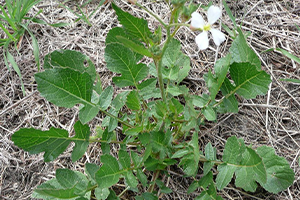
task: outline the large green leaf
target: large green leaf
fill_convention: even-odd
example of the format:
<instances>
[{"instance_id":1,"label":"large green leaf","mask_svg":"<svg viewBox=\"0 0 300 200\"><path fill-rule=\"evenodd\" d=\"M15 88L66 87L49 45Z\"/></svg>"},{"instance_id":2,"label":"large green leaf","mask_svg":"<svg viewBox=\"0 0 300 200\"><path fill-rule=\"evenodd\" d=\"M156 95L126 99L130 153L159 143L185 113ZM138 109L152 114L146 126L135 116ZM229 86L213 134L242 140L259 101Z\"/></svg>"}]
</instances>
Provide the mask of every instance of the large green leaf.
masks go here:
<instances>
[{"instance_id":1,"label":"large green leaf","mask_svg":"<svg viewBox=\"0 0 300 200\"><path fill-rule=\"evenodd\" d=\"M253 192L256 190L257 186L256 181L261 183L265 183L267 179L266 168L265 170L264 164L262 160L256 152L252 149L248 147L247 147L245 152L244 152L242 156L242 160L239 167L238 168L235 173L236 176L235 185L244 189L244 190Z\"/></svg>"},{"instance_id":2,"label":"large green leaf","mask_svg":"<svg viewBox=\"0 0 300 200\"><path fill-rule=\"evenodd\" d=\"M126 32L130 33L129 34L142 40L143 42L148 43L148 36L152 35L151 34L150 29L149 31L148 25L146 20L137 18L128 13L123 11L114 4L112 4L113 9L115 10L117 15L118 15L118 19L123 26Z\"/></svg>"},{"instance_id":3,"label":"large green leaf","mask_svg":"<svg viewBox=\"0 0 300 200\"><path fill-rule=\"evenodd\" d=\"M263 95L267 93L269 84L271 83L270 75L268 75L265 71L259 70L257 70L255 66L249 63L233 63L230 67L230 74L235 84L235 89L233 90L240 95L247 99L255 98L258 95Z\"/></svg>"},{"instance_id":4,"label":"large green leaf","mask_svg":"<svg viewBox=\"0 0 300 200\"><path fill-rule=\"evenodd\" d=\"M45 152L44 157L44 161L47 162L52 161L60 155L67 148L71 141L68 137L69 133L65 130L51 127L50 130L46 131L37 130L32 128L25 128L21 129L13 134L12 137L12 141L13 139L15 145L27 151L32 154L36 154L41 152Z\"/></svg>"},{"instance_id":5,"label":"large green leaf","mask_svg":"<svg viewBox=\"0 0 300 200\"><path fill-rule=\"evenodd\" d=\"M225 146L223 158L224 163L218 166L219 173L216 179L216 185L219 190L223 189L231 180L235 172L236 180L235 185L244 189L244 190L253 192L256 190L257 186L256 182L260 182L265 183L267 179L267 176L264 164L262 160L256 152L252 149L248 147L245 147L243 140L239 140L234 136L228 139Z\"/></svg>"},{"instance_id":6,"label":"large green leaf","mask_svg":"<svg viewBox=\"0 0 300 200\"><path fill-rule=\"evenodd\" d=\"M72 159L76 160L80 158L86 150L88 143L89 133L90 135L89 129L87 125L82 125L79 121L75 125L75 129L76 135L73 137L69 137L69 133L65 130L51 127L49 131L43 131L31 128L23 128L16 132L12 135L12 139L15 145L27 151L32 154L36 154L38 153L45 152L44 157L45 162L53 161L56 158L62 153L63 153L68 146L72 140L75 144L74 150L72 155Z\"/></svg>"},{"instance_id":7,"label":"large green leaf","mask_svg":"<svg viewBox=\"0 0 300 200\"><path fill-rule=\"evenodd\" d=\"M91 77L92 80L95 80L96 74L95 66L89 58L89 57L79 52L71 50L64 50L60 49L62 50L57 50L52 52L52 53L46 55L44 61L44 69L63 68L69 68L73 70L79 71L81 73L87 72ZM87 66L85 65L88 64Z\"/></svg>"},{"instance_id":8,"label":"large green leaf","mask_svg":"<svg viewBox=\"0 0 300 200\"><path fill-rule=\"evenodd\" d=\"M103 164L100 169L96 172L95 178L99 188L106 188L110 187L118 182L121 174L121 172L119 168L119 164L117 160L112 156L107 154L101 156L101 161Z\"/></svg>"},{"instance_id":9,"label":"large green leaf","mask_svg":"<svg viewBox=\"0 0 300 200\"><path fill-rule=\"evenodd\" d=\"M87 190L87 180L85 176L81 173L76 171L72 171L68 169L58 169L56 172L56 178L54 178L40 185L35 189L33 194L32 195L33 198L37 198L47 200L58 200L63 199L74 200L79 198L90 199L90 191Z\"/></svg>"},{"instance_id":10,"label":"large green leaf","mask_svg":"<svg viewBox=\"0 0 300 200\"><path fill-rule=\"evenodd\" d=\"M60 185L64 188L72 188L75 186L74 194L80 195L84 195L87 189L88 183L88 181L84 174L81 174L83 173L77 171L73 171L69 169L57 169L56 172L56 179Z\"/></svg>"},{"instance_id":11,"label":"large green leaf","mask_svg":"<svg viewBox=\"0 0 300 200\"><path fill-rule=\"evenodd\" d=\"M266 190L273 193L277 193L281 191L285 190L293 183L295 174L293 170L290 167L288 162L282 157L276 155L274 149L270 147L264 146L260 146L256 151L262 159L266 169L267 173L267 181L265 182L259 182Z\"/></svg>"},{"instance_id":12,"label":"large green leaf","mask_svg":"<svg viewBox=\"0 0 300 200\"><path fill-rule=\"evenodd\" d=\"M38 85L38 89L42 95L49 101L53 103L58 106L65 107L72 107L76 104L82 103L83 104L90 104L92 93L93 86L93 82L89 74L85 72L83 74L78 71L73 70L68 68L53 68L55 69L48 70L35 74L35 78Z\"/></svg>"}]
</instances>

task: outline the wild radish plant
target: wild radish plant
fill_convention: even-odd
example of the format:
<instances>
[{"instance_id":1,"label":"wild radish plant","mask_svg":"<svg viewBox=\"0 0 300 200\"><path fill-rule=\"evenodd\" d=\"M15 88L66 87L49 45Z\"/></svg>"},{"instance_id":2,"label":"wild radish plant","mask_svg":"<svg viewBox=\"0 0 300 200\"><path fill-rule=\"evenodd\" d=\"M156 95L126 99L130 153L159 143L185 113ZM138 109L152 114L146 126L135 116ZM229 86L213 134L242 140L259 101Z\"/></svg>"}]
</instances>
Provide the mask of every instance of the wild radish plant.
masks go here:
<instances>
[{"instance_id":1,"label":"wild radish plant","mask_svg":"<svg viewBox=\"0 0 300 200\"><path fill-rule=\"evenodd\" d=\"M228 185L234 176L235 186L254 193L259 184L266 190L272 193L277 193L288 188L293 183L294 173L285 159L276 155L275 150L267 146L261 146L255 149L246 145L243 140L234 136L227 139L222 155L217 156L216 150L210 142L205 145L205 151L201 153L198 139L200 132L199 126L204 126L206 121L217 121L217 113L238 112L238 102L235 95L248 99L266 94L271 80L269 75L261 69L261 63L258 57L248 45L245 36L240 28L236 26L236 30L231 30L233 42L227 55L219 59L204 77L208 88L209 93L204 93L200 96L192 94L187 86L181 83L190 71L190 58L182 53L180 41L173 39L180 26L191 26L185 23L192 16L192 28L200 33L196 40L200 49L205 49L208 44L207 31L212 32L214 42L218 45L226 39L223 33L213 28L212 24L216 22L221 13L220 8L213 6L208 9L208 25L204 22L202 17L195 11L197 7L192 4L186 6L185 1L178 0L168 3L171 10L170 22L166 23L148 9L137 3L133 3L153 16L161 23L161 28L157 28L154 32L150 31L146 20L135 17L112 4L122 26L111 29L106 37L105 59L108 69L118 74L112 79L115 87L127 89L113 98L115 88L111 86L103 88L99 77L91 60L79 52L68 50L57 50L45 56L44 71L35 74L38 90L45 99L58 106L68 108L80 105L79 119L74 126L75 135L65 130L53 127L45 131L32 128L23 128L13 134L12 139L17 146L33 154L44 152L45 163L52 161L65 151L71 142L75 143L71 158L74 163L83 156L90 143L100 143L102 152L99 165L88 162L85 166L85 173L64 169L57 169L55 177L36 188L32 196L36 198L51 199L120 199L128 189L133 191L137 200L158 199L162 193L172 193L171 189L167 187L161 177L168 174L168 167L175 165L182 170L183 177L194 177L201 172L202 178L195 178L186 193L191 193L198 188L203 192L195 199L222 199L217 192ZM88 123L100 112L106 116L96 133L92 137ZM121 180L125 182L126 188L122 193L116 194L111 188ZM111 154L110 144L118 145L118 157ZM153 59L149 66L141 62L142 57ZM116 134L121 134L123 139L116 139ZM212 172L213 168L219 172L214 176ZM199 162L203 163L203 171L199 167ZM126 106L126 112L120 111ZM122 130L116 130L118 125ZM145 174L151 174L150 178Z\"/></svg>"}]
</instances>

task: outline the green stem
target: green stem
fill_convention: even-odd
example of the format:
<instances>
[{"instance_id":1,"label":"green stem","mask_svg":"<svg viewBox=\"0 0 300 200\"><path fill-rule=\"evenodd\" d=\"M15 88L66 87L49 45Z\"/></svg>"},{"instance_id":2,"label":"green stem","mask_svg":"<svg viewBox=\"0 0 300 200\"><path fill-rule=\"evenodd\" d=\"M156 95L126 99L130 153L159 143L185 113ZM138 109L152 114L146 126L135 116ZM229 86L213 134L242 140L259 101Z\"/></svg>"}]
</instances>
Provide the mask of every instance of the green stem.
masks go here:
<instances>
[{"instance_id":1,"label":"green stem","mask_svg":"<svg viewBox=\"0 0 300 200\"><path fill-rule=\"evenodd\" d=\"M152 182L149 188L148 187L148 192L152 193L154 189L156 182L155 184L157 177L158 179L159 173L160 175L160 170L156 170L154 173L154 174L151 181Z\"/></svg>"},{"instance_id":2,"label":"green stem","mask_svg":"<svg viewBox=\"0 0 300 200\"><path fill-rule=\"evenodd\" d=\"M156 15L145 7L138 3L134 4L136 5L140 8L144 10L152 16L157 20L166 28L167 28L167 25Z\"/></svg>"},{"instance_id":3,"label":"green stem","mask_svg":"<svg viewBox=\"0 0 300 200\"><path fill-rule=\"evenodd\" d=\"M110 113L106 111L100 109L100 111L104 113L106 115L110 117L114 118L119 122L122 124L131 128L134 128L134 126L125 121L122 120Z\"/></svg>"}]
</instances>

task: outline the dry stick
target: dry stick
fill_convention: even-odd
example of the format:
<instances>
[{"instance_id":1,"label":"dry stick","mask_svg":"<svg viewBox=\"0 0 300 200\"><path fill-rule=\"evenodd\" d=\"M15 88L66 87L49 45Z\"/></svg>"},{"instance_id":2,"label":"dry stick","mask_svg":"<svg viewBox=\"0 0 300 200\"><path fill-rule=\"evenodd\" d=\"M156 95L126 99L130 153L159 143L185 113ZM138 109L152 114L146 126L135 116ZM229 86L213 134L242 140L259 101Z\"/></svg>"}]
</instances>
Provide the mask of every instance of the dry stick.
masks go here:
<instances>
[{"instance_id":1,"label":"dry stick","mask_svg":"<svg viewBox=\"0 0 300 200\"><path fill-rule=\"evenodd\" d=\"M22 99L13 104L2 111L0 114L1 115L5 113L9 110L17 106L19 106L17 105L23 102L38 92L36 91L33 92L26 96Z\"/></svg>"}]
</instances>

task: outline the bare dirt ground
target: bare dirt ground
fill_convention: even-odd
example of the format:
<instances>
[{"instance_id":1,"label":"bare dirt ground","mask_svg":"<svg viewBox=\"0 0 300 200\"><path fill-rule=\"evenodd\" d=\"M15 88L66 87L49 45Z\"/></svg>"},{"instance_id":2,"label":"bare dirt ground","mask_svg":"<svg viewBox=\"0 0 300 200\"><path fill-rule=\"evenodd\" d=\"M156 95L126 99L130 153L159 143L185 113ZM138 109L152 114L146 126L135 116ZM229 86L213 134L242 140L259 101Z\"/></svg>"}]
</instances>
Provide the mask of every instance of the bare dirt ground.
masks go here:
<instances>
[{"instance_id":1,"label":"bare dirt ground","mask_svg":"<svg viewBox=\"0 0 300 200\"><path fill-rule=\"evenodd\" d=\"M218 123L208 123L202 130L199 140L202 151L206 143L211 142L221 154L226 139L233 135L244 138L246 144L251 144L255 147L263 145L273 146L277 154L285 157L296 174L294 184L285 191L275 195L259 189L254 193L246 193L232 184L219 193L225 199L286 199L295 200L300 198L300 169L299 165L300 149L300 84L279 81L283 78L289 78L300 79L300 65L278 52L261 53L270 48L283 48L300 58L300 31L296 26L300 26L300 0L236 0L227 2L234 15L244 31L249 31L250 35L248 41L251 46L259 55L264 68L273 80L269 88L268 95L260 96L253 100L240 99L240 109L238 114L230 114L218 115ZM37 155L30 155L14 145L10 138L14 132L23 127L32 127L44 130L48 129L52 126L69 130L73 127L78 113L78 108L66 109L54 106L39 95L34 78L37 68L33 55L30 36L26 33L19 50L19 54L11 50L21 70L26 92L26 97L22 94L20 81L16 73L7 69L1 56L0 65L0 199L30 199L31 192L41 183L54 177L56 168L67 168L82 170L86 162L98 162L100 150L96 144L91 144L86 154L77 163L72 163L70 159L71 150L66 152L53 162L45 163L41 154ZM119 25L115 14L109 3L100 7L90 18L91 26L81 21L67 27L59 28L31 23L30 27L39 42L41 60L49 53L58 49L70 49L79 51L89 56L94 62L105 86L112 84L111 80L112 74L106 69L103 55L105 38L110 28ZM194 42L195 34L183 26L179 31L176 37L183 45L183 52L190 56L192 69L189 76L185 81L194 93L199 94L206 90L203 78L203 73L213 66L216 58L225 55L232 41L229 37L217 50L214 45L205 51L199 51ZM45 0L34 7L28 14L32 15L40 9L44 11L37 17L49 23L68 22L73 22L77 17L66 9L59 6L59 2L54 0ZM183 178L181 174L173 170L167 185L175 192L163 196L162 199L193 199L200 191L188 196L185 192L193 179ZM152 30L159 25L157 21L136 7L129 4L124 1L118 1L117 4L127 11L137 16L149 19L149 26ZM169 14L164 3L144 0L141 4L146 6L166 21ZM94 1L86 6L84 10L88 15L96 8L98 1ZM232 28L232 24L224 10L221 22ZM66 4L77 13L75 4L81 5L84 1L72 1ZM92 130L96 124L100 124L102 119L100 115L90 123ZM119 185L115 188L117 192L123 190L123 186ZM216 5L223 5L218 1L212 1ZM207 5L208 1L204 0L200 2ZM4 33L0 31L0 36L4 38ZM128 200L132 198L128 193Z\"/></svg>"}]
</instances>

